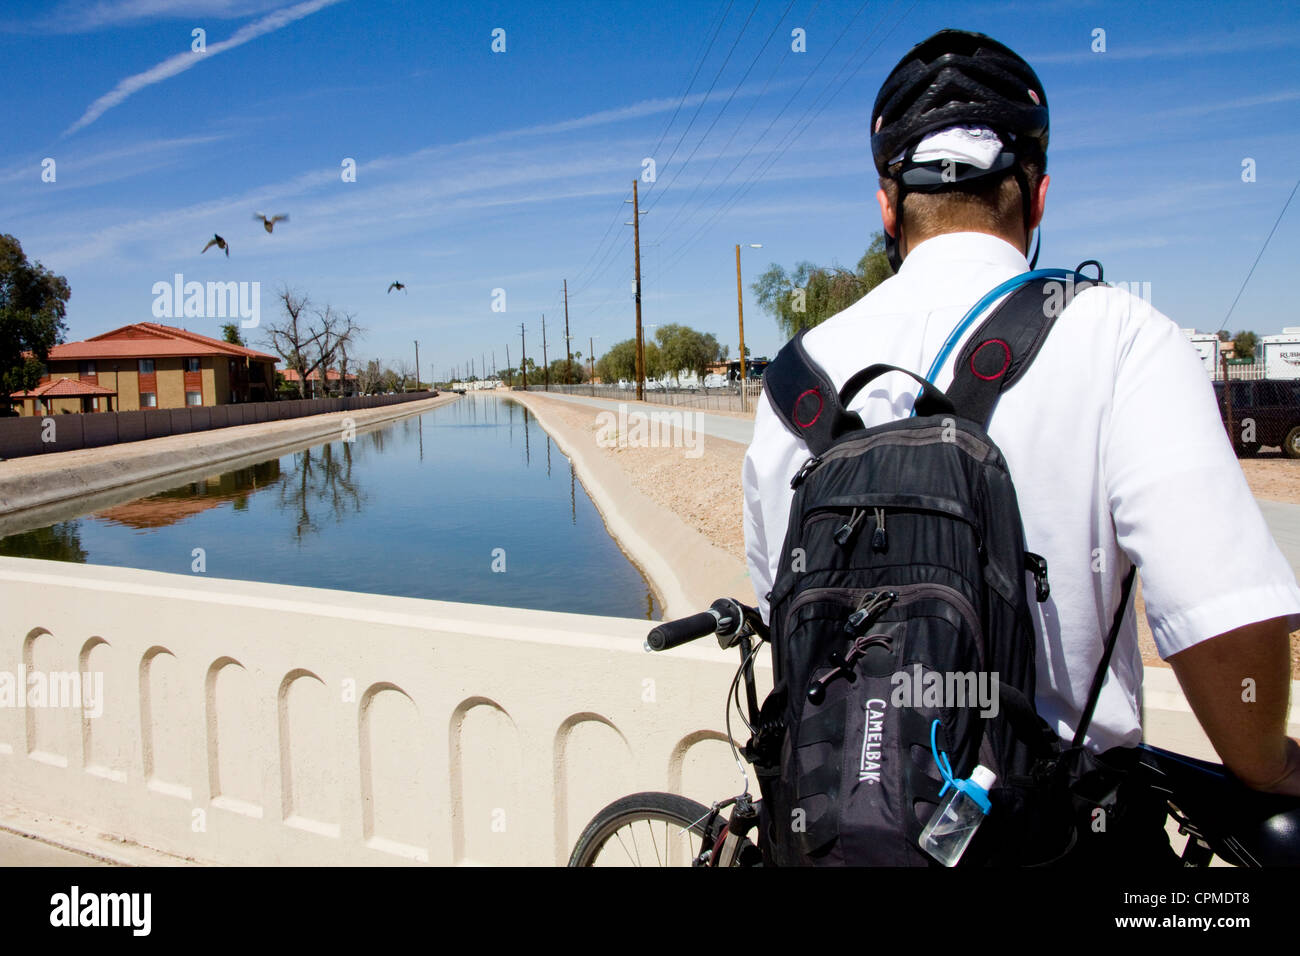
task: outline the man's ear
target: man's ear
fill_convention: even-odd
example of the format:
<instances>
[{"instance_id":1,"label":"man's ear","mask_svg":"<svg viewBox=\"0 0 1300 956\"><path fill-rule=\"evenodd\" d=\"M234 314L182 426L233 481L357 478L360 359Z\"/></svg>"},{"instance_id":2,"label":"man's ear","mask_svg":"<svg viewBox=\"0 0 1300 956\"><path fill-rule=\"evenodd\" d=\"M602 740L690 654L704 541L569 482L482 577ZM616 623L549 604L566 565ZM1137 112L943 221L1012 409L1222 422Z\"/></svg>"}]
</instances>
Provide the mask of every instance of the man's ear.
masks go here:
<instances>
[{"instance_id":1,"label":"man's ear","mask_svg":"<svg viewBox=\"0 0 1300 956\"><path fill-rule=\"evenodd\" d=\"M887 195L883 189L879 189L876 194L880 208L882 223L885 233L892 237L896 236L896 215Z\"/></svg>"},{"instance_id":2,"label":"man's ear","mask_svg":"<svg viewBox=\"0 0 1300 956\"><path fill-rule=\"evenodd\" d=\"M1038 228L1044 216L1046 197L1051 177L1045 174L1041 178L1031 202L1031 216L1030 229Z\"/></svg>"}]
</instances>

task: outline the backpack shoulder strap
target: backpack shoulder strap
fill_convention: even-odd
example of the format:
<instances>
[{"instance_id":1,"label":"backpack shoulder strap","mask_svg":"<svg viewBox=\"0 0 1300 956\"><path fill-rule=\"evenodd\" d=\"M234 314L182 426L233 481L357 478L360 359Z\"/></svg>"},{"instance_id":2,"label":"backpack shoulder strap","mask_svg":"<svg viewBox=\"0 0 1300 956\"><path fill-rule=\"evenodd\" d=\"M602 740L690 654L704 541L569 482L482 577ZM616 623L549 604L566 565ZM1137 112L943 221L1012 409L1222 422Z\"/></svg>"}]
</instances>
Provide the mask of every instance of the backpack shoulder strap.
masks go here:
<instances>
[{"instance_id":1,"label":"backpack shoulder strap","mask_svg":"<svg viewBox=\"0 0 1300 956\"><path fill-rule=\"evenodd\" d=\"M1099 282L1075 272L1068 279L1039 278L1028 281L1014 290L974 332L956 359L953 381L946 394L961 415L987 428L1000 394L1015 384L1035 358L1058 316L1073 295Z\"/></svg>"},{"instance_id":2,"label":"backpack shoulder strap","mask_svg":"<svg viewBox=\"0 0 1300 956\"><path fill-rule=\"evenodd\" d=\"M829 448L835 439L846 432L863 428L862 421L856 413L846 411L840 403L838 391L827 374L808 354L803 344L803 331L785 345L763 372L763 389L774 411L792 433L807 444L813 455L820 455Z\"/></svg>"}]
</instances>

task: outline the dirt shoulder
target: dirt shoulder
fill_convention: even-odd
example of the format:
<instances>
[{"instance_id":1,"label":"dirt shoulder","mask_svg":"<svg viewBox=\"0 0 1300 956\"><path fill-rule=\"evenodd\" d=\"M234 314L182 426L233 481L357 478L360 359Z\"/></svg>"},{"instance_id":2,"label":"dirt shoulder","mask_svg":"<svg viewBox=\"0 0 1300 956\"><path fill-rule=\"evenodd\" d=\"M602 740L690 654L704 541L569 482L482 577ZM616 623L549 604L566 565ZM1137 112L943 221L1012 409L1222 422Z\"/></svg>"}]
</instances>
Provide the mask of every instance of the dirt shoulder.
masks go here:
<instances>
[{"instance_id":1,"label":"dirt shoulder","mask_svg":"<svg viewBox=\"0 0 1300 956\"><path fill-rule=\"evenodd\" d=\"M526 400L549 432L556 426L580 440L588 455L600 457L608 469L604 479L619 508L621 489L633 488L638 499L651 501L661 514L674 516L722 554L717 560L729 562L729 575L746 577L744 554L741 472L746 448L743 444L703 435L699 457L688 457L680 447L599 447L596 440L600 427L598 410L528 392ZM1265 457L1241 462L1252 490L1260 498L1300 503L1300 462L1279 457L1273 460ZM1136 595L1139 646L1144 665L1168 667L1158 654L1147 621L1139 582ZM1292 676L1300 680L1300 632L1291 635ZM669 408L651 403L628 403L649 411ZM703 600L702 607L722 592L703 598L708 586L694 590ZM742 600L753 600L751 589L733 595ZM658 543L652 526L646 535L649 542ZM635 553L632 558L646 571L646 562Z\"/></svg>"}]
</instances>

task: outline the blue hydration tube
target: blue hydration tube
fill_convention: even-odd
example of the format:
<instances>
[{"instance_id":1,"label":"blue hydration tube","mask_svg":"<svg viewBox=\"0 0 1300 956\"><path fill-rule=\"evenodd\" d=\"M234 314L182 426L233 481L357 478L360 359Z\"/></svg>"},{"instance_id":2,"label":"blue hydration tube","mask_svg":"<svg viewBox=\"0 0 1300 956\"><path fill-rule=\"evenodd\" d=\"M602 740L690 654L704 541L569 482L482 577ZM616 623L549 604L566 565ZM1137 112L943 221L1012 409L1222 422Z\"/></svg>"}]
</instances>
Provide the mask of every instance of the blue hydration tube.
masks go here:
<instances>
[{"instance_id":1,"label":"blue hydration tube","mask_svg":"<svg viewBox=\"0 0 1300 956\"><path fill-rule=\"evenodd\" d=\"M952 351L976 319L995 301L1005 294L1030 281L1040 278L1052 278L1065 279L1074 274L1069 270L1053 268L1051 269L1031 270L1008 279L983 296L968 312L949 334L925 377L927 381L934 382L936 376L948 359ZM915 416L915 408L910 415Z\"/></svg>"},{"instance_id":2,"label":"blue hydration tube","mask_svg":"<svg viewBox=\"0 0 1300 956\"><path fill-rule=\"evenodd\" d=\"M964 778L954 778L947 754L938 750L936 736L941 720L935 719L931 726L931 744L932 752L939 770L945 782L938 796L942 798L950 786L962 791L982 809L986 815L990 812L992 804L987 792L981 787Z\"/></svg>"}]
</instances>

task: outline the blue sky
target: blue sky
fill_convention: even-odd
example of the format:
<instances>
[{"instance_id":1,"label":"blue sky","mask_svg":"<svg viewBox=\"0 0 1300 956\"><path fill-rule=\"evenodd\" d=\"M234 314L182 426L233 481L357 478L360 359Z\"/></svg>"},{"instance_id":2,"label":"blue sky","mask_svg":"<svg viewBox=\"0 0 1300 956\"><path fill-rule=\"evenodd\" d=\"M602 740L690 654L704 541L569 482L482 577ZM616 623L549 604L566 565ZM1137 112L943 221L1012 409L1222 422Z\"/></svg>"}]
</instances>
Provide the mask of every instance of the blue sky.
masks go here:
<instances>
[{"instance_id":1,"label":"blue sky","mask_svg":"<svg viewBox=\"0 0 1300 956\"><path fill-rule=\"evenodd\" d=\"M355 314L365 329L360 358L411 359L416 338L425 376L486 355L518 360L519 322L527 324L529 355L539 353L544 312L551 358L563 352L562 280L569 279L571 332L584 356L594 335L597 353L634 332L629 192L646 156L656 158L657 182L641 184L644 322L680 322L714 333L736 353L734 243L763 243L744 252L747 342L754 354L773 354L782 342L773 320L755 304L747 286L771 261L855 264L879 223L867 128L874 95L886 72L911 45L945 25L984 31L1010 45L1036 66L1052 109L1051 184L1040 265L1071 266L1088 257L1103 260L1109 279L1150 282L1153 304L1185 327L1217 330L1300 174L1300 13L1293 4L1063 2L975 3L754 0L430 3L394 0L200 0L8 2L0 13L0 57L7 94L0 109L0 230L18 236L29 256L70 279L69 338L78 339L152 316L153 285L182 272L187 280L260 281L266 319L281 284ZM1300 201L1288 209L1227 325L1269 333L1300 322L1290 283L1300 256ZM255 210L291 215L269 236L251 217ZM215 231L231 242L231 257L198 252ZM192 29L206 30L207 54L190 54ZM220 320L188 319L186 326L216 335ZM342 182L339 163L356 159L357 182ZM793 28L806 30L807 52L790 51ZM41 161L56 160L57 181L41 182ZM506 52L491 52L493 29L505 29ZM495 288L506 289L506 313L491 311ZM1241 182L1244 158L1255 160L1256 182ZM1094 29L1105 29L1106 53L1092 52Z\"/></svg>"}]
</instances>

